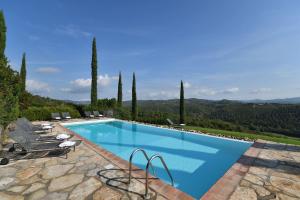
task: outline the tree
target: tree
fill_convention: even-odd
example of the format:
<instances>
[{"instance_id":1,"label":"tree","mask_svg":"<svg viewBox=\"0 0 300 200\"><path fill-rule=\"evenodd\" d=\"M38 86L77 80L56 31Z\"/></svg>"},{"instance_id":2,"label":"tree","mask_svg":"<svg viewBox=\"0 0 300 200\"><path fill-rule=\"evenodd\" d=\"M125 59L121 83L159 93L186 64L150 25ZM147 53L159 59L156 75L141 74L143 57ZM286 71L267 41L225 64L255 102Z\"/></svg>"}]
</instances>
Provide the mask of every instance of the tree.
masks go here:
<instances>
[{"instance_id":1,"label":"tree","mask_svg":"<svg viewBox=\"0 0 300 200\"><path fill-rule=\"evenodd\" d=\"M0 12L0 59L5 59L5 51L4 53L6 46L6 27L4 15L2 9Z\"/></svg>"},{"instance_id":2,"label":"tree","mask_svg":"<svg viewBox=\"0 0 300 200\"><path fill-rule=\"evenodd\" d=\"M184 90L183 81L181 81L180 92L180 124L184 124L185 120L184 101Z\"/></svg>"},{"instance_id":3,"label":"tree","mask_svg":"<svg viewBox=\"0 0 300 200\"><path fill-rule=\"evenodd\" d=\"M0 124L5 130L9 123L17 118L19 114L19 76L18 72L12 70L8 64L7 59L4 53L6 45L6 29L4 16L2 11L0 11Z\"/></svg>"},{"instance_id":4,"label":"tree","mask_svg":"<svg viewBox=\"0 0 300 200\"><path fill-rule=\"evenodd\" d=\"M92 77L91 86L91 104L93 107L97 105L97 54L96 43L96 39L94 36L92 46L92 56L91 67L92 71L91 73Z\"/></svg>"},{"instance_id":5,"label":"tree","mask_svg":"<svg viewBox=\"0 0 300 200\"><path fill-rule=\"evenodd\" d=\"M119 72L119 76L118 87L118 91L117 102L119 107L122 107L122 77L121 72Z\"/></svg>"},{"instance_id":6,"label":"tree","mask_svg":"<svg viewBox=\"0 0 300 200\"><path fill-rule=\"evenodd\" d=\"M23 54L21 67L20 74L20 89L22 93L25 92L26 88L26 60L25 56L26 56L24 52Z\"/></svg>"},{"instance_id":7,"label":"tree","mask_svg":"<svg viewBox=\"0 0 300 200\"><path fill-rule=\"evenodd\" d=\"M136 84L135 73L133 73L132 91L132 109L131 116L132 114L132 119L134 122L137 118L137 103L136 88Z\"/></svg>"}]
</instances>

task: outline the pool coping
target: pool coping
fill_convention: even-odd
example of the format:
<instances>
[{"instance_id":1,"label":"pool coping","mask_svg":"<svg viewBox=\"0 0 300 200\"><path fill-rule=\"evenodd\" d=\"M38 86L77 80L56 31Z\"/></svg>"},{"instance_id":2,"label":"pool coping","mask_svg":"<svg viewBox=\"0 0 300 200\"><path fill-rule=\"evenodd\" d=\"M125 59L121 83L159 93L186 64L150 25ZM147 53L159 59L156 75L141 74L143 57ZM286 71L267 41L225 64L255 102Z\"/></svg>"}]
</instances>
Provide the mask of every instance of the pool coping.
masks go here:
<instances>
[{"instance_id":1,"label":"pool coping","mask_svg":"<svg viewBox=\"0 0 300 200\"><path fill-rule=\"evenodd\" d=\"M206 137L210 137L227 140L240 142L243 143L254 143L253 141L249 141L240 139L224 137L216 135L211 135L204 132L200 132L200 131L195 132L173 128L161 126L150 124L140 122L124 120L120 119L112 118L107 118L103 119L96 119L88 121L76 122L59 123L62 125L74 125L85 124L102 123L116 121L120 121L129 123L133 123L145 126L149 126L152 127L165 129L174 131L179 132L184 132L190 134L197 135L202 134L202 136Z\"/></svg>"},{"instance_id":2,"label":"pool coping","mask_svg":"<svg viewBox=\"0 0 300 200\"><path fill-rule=\"evenodd\" d=\"M258 140L252 143L252 144L247 150L224 174L201 198L205 200L222 200L229 199L231 195L234 191L242 179L248 171L251 165L259 154L265 144L263 140ZM194 199L194 198L182 191L173 187L154 177L150 174L149 188L150 188L168 199L172 199L176 200L183 199ZM61 127L67 132L74 135L82 140L85 144L91 148L96 152L114 164L121 169L125 170L128 169L129 162L108 151L84 138L78 134L74 132L63 126L68 124L64 123L58 123L60 127ZM134 177L143 178L145 177L145 171L133 165L133 169L132 173ZM84 124L102 122L109 121L113 121L114 119L110 120L97 120L84 122ZM70 124L82 124L82 122L75 122L73 123L67 123ZM203 135L211 137L218 137L216 136L211 136L203 133ZM187 133L196 134L192 132L182 131ZM136 179L143 183L145 182L140 179ZM226 138L231 140L235 140L237 139ZM152 125L142 124L146 126L150 126Z\"/></svg>"}]
</instances>

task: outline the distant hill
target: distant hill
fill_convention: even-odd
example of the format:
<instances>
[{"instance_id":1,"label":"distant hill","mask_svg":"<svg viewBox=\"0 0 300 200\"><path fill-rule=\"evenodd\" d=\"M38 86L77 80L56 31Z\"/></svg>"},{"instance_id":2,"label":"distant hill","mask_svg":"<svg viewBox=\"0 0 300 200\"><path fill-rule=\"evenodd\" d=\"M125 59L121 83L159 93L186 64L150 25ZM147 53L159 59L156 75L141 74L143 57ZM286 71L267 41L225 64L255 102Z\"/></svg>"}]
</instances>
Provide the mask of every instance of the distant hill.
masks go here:
<instances>
[{"instance_id":1,"label":"distant hill","mask_svg":"<svg viewBox=\"0 0 300 200\"><path fill-rule=\"evenodd\" d=\"M279 99L263 100L259 99L247 100L243 100L240 102L253 103L269 103L286 104L300 104L300 97L295 97L293 98L289 98Z\"/></svg>"},{"instance_id":2,"label":"distant hill","mask_svg":"<svg viewBox=\"0 0 300 200\"><path fill-rule=\"evenodd\" d=\"M295 103L297 99L279 100L274 100L262 101L264 100L246 101L218 100L218 101L199 99L195 99L186 99L185 104L187 120L189 124L198 126L219 128L224 129L236 129L238 128L256 131L267 132L275 132L290 135L296 135L300 136L300 104ZM174 120L178 120L179 106L179 99L172 99L168 100L142 100L138 101L139 110L141 117L146 118L150 120L159 116L163 118L173 118ZM131 104L130 100L123 103L125 107L130 108ZM223 124L222 122L225 122L229 124Z\"/></svg>"}]
</instances>

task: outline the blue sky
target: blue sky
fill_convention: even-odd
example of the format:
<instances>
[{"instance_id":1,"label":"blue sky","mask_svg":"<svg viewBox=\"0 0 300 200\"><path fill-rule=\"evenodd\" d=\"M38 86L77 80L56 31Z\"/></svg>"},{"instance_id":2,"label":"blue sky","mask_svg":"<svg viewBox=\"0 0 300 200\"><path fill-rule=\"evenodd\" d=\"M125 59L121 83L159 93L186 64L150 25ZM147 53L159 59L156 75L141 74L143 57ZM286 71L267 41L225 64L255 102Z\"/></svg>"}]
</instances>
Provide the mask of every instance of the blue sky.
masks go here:
<instances>
[{"instance_id":1,"label":"blue sky","mask_svg":"<svg viewBox=\"0 0 300 200\"><path fill-rule=\"evenodd\" d=\"M6 54L15 70L19 70L23 51L27 56L27 89L33 93L60 99L89 100L90 81L91 44L93 36L97 38L99 86L98 97L103 98L117 97L117 75L120 70L123 75L123 91L125 99L130 99L131 90L132 72L136 73L138 99L166 99L179 97L179 86L181 78L185 83L185 93L187 98L191 97L209 99L253 99L257 98L268 99L300 96L300 1L258 0L245 1L235 0L226 1L172 0L157 1L131 0L126 1L108 0L103 1L93 0L78 1L70 0L44 0L8 1L0 2L0 8L4 11L7 25L7 43Z\"/></svg>"}]
</instances>

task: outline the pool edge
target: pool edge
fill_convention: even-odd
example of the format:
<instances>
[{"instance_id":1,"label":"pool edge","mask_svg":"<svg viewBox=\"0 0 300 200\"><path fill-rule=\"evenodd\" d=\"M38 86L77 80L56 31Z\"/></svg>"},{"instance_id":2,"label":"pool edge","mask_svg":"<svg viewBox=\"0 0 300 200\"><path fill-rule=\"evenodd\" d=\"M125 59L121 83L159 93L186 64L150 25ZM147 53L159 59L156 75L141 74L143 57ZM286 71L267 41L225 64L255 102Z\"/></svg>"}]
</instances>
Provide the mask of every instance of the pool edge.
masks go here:
<instances>
[{"instance_id":1,"label":"pool edge","mask_svg":"<svg viewBox=\"0 0 300 200\"><path fill-rule=\"evenodd\" d=\"M230 198L230 197L237 187L239 183L247 173L252 164L258 156L262 150L266 143L262 140L257 140L251 145L243 155L239 158L237 162L234 163L220 179L199 199L206 200L225 200Z\"/></svg>"}]
</instances>

